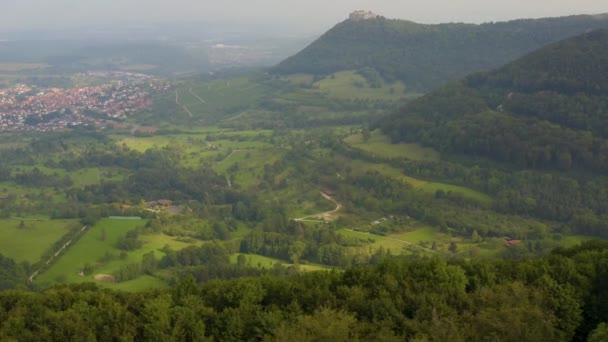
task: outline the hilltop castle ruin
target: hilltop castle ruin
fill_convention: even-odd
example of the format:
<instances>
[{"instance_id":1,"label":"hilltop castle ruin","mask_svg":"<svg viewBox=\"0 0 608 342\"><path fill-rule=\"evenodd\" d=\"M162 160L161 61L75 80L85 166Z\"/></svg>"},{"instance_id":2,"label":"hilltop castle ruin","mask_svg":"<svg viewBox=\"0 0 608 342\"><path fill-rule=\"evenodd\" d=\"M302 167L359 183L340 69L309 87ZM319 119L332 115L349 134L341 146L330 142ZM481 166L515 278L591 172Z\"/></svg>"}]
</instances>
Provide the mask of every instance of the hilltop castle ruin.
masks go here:
<instances>
[{"instance_id":1,"label":"hilltop castle ruin","mask_svg":"<svg viewBox=\"0 0 608 342\"><path fill-rule=\"evenodd\" d=\"M366 20L375 19L379 17L380 16L370 11L359 10L351 13L349 19L355 21L361 21Z\"/></svg>"}]
</instances>

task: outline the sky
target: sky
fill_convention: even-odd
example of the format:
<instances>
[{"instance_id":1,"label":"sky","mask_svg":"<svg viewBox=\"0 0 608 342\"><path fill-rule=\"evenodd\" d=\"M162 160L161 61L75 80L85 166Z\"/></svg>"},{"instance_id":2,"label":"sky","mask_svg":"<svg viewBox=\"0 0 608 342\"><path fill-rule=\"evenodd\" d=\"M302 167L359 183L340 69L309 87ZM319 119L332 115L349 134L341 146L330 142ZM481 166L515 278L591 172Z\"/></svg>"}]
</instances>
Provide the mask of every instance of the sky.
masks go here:
<instances>
[{"instance_id":1,"label":"sky","mask_svg":"<svg viewBox=\"0 0 608 342\"><path fill-rule=\"evenodd\" d=\"M422 23L457 22L475 22L500 21L519 18L530 18L576 14L594 14L608 12L608 0L426 0L422 1L404 0L0 0L0 31L43 29L61 29L91 26L137 25L182 22L218 22L256 27L269 27L288 32L299 33L311 33L322 32L346 18L351 11L361 9L370 10L389 18L406 19Z\"/></svg>"}]
</instances>

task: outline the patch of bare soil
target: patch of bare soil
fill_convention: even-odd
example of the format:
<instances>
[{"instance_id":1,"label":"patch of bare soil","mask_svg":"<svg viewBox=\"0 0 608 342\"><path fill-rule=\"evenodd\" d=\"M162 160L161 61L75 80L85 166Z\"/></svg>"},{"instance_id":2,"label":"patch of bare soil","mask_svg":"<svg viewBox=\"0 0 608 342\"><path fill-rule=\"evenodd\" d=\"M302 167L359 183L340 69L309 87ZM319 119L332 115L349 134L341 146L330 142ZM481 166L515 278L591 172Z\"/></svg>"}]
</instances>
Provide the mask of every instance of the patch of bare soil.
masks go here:
<instances>
[{"instance_id":1,"label":"patch of bare soil","mask_svg":"<svg viewBox=\"0 0 608 342\"><path fill-rule=\"evenodd\" d=\"M105 274L98 274L94 276L94 280L106 282L113 283L115 282L115 278L113 275Z\"/></svg>"}]
</instances>

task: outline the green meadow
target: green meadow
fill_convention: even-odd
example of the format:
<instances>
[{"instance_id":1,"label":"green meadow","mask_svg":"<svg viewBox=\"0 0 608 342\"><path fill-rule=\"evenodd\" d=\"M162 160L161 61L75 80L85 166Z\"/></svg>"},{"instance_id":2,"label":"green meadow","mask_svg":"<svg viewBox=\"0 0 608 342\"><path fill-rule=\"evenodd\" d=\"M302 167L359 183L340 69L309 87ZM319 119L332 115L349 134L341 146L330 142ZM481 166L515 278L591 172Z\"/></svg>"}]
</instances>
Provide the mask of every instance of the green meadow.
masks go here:
<instances>
[{"instance_id":1,"label":"green meadow","mask_svg":"<svg viewBox=\"0 0 608 342\"><path fill-rule=\"evenodd\" d=\"M0 220L0 254L12 258L18 262L24 262L34 263L40 261L41 256L51 248L55 242L69 232L69 227L74 224L79 225L75 220L60 220L34 221L30 219L24 218L24 220L16 219L4 219ZM23 220L23 226L20 224Z\"/></svg>"},{"instance_id":2,"label":"green meadow","mask_svg":"<svg viewBox=\"0 0 608 342\"><path fill-rule=\"evenodd\" d=\"M120 238L124 237L128 231L143 226L148 221L142 220L118 220L104 219L88 230L81 238L47 270L36 279L37 283L42 284L65 283L95 281L94 276L98 274L112 274L125 265L132 263L141 262L142 256L153 250L158 258L165 254L159 250L167 246L178 250L193 244L178 241L164 234L142 235L143 246L135 251L126 252L125 258L119 257L122 251L115 247ZM93 273L82 276L78 274L86 265L93 268ZM136 280L118 284L104 284L113 287L129 287L128 283L138 284ZM109 261L102 261L102 258L109 254L115 256ZM141 282L148 283L152 280L148 277Z\"/></svg>"},{"instance_id":3,"label":"green meadow","mask_svg":"<svg viewBox=\"0 0 608 342\"><path fill-rule=\"evenodd\" d=\"M239 256L243 256L245 261L245 265L264 269L270 269L274 267L278 264L286 267L297 266L279 259L273 258L252 254L245 254L237 253L230 256L231 263L237 263ZM327 266L306 263L297 265L300 271L310 272L315 271L324 271L332 269Z\"/></svg>"},{"instance_id":4,"label":"green meadow","mask_svg":"<svg viewBox=\"0 0 608 342\"><path fill-rule=\"evenodd\" d=\"M346 143L353 147L368 153L373 156L388 159L396 159L403 158L413 160L435 161L440 159L439 153L432 149L423 147L417 144L393 144L388 137L377 131L373 131L370 135L369 139L366 141L363 136L363 134L355 134L348 137L344 140Z\"/></svg>"},{"instance_id":5,"label":"green meadow","mask_svg":"<svg viewBox=\"0 0 608 342\"><path fill-rule=\"evenodd\" d=\"M353 71L342 71L333 74L313 84L313 91L317 91L326 94L331 97L342 99L362 99L388 101L398 100L405 97L405 85L401 82L397 82L390 84L383 81L380 87L372 87L364 77ZM296 76L295 82L303 82L304 76Z\"/></svg>"},{"instance_id":6,"label":"green meadow","mask_svg":"<svg viewBox=\"0 0 608 342\"><path fill-rule=\"evenodd\" d=\"M423 180L405 175L401 170L386 164L378 163L374 163L358 160L353 160L351 165L352 165L353 170L357 170L360 172L375 171L385 176L398 180L415 188L433 194L440 190L444 191L446 193L456 193L461 195L466 198L478 201L484 203L490 203L494 200L490 196L475 190L466 187L437 182Z\"/></svg>"}]
</instances>

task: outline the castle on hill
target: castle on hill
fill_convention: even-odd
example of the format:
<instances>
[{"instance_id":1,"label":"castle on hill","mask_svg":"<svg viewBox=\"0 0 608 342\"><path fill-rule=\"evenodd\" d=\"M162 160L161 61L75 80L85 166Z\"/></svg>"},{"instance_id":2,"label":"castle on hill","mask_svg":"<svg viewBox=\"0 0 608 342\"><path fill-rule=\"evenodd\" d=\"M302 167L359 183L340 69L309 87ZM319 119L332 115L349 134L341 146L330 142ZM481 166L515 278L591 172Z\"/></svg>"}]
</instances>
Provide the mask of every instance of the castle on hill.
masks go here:
<instances>
[{"instance_id":1,"label":"castle on hill","mask_svg":"<svg viewBox=\"0 0 608 342\"><path fill-rule=\"evenodd\" d=\"M380 16L370 11L359 10L351 13L349 19L355 21L359 21L366 20L375 19L379 17Z\"/></svg>"}]
</instances>

